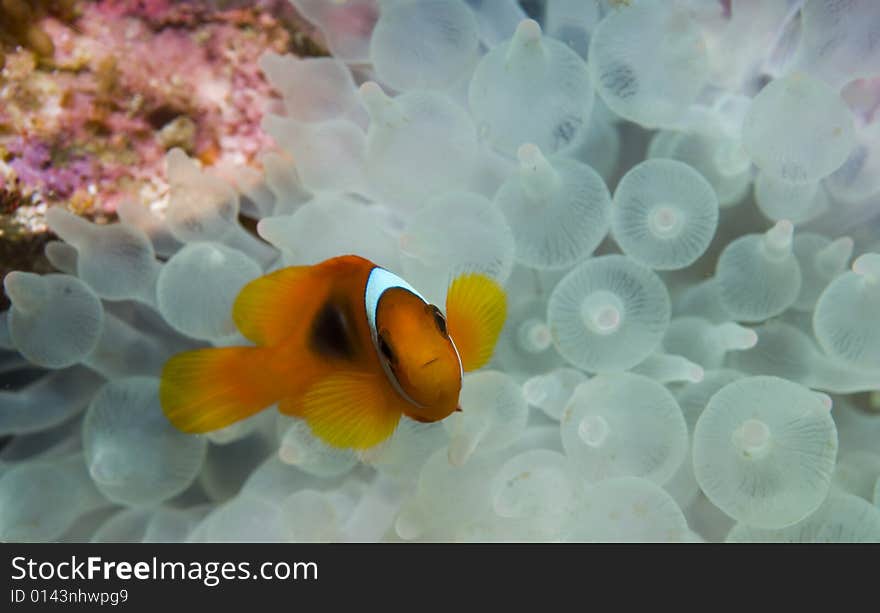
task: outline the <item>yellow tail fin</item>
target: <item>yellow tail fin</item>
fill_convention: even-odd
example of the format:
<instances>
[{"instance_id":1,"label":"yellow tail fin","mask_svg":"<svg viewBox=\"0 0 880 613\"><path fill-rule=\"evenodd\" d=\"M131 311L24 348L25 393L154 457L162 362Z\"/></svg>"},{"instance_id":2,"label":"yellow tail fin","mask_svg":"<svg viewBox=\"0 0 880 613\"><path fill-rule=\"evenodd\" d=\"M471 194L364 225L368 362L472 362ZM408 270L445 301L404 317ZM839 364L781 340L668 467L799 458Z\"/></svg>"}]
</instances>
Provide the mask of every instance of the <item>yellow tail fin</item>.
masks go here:
<instances>
[{"instance_id":1,"label":"yellow tail fin","mask_svg":"<svg viewBox=\"0 0 880 613\"><path fill-rule=\"evenodd\" d=\"M222 428L252 415L278 401L282 394L279 390L277 380L266 367L271 364L272 354L270 350L258 347L227 347L202 349L181 353L171 358L163 369L160 386L160 400L165 416L181 431L193 433L202 433Z\"/></svg>"}]
</instances>

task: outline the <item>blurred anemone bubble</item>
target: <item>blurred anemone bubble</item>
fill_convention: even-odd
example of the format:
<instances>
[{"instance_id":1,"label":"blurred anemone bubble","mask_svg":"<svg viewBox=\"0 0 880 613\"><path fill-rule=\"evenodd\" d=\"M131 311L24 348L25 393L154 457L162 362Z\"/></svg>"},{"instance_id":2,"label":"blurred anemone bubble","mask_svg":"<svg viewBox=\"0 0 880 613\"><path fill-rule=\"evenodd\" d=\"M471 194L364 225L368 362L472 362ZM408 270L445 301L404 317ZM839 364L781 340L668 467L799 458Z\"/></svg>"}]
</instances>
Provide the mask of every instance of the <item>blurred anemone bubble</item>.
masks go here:
<instances>
[{"instance_id":1,"label":"blurred anemone bubble","mask_svg":"<svg viewBox=\"0 0 880 613\"><path fill-rule=\"evenodd\" d=\"M644 161L629 171L621 180L615 192L612 213L612 226L615 239L627 256L651 268L665 270L684 268L701 256L713 238L718 223L718 200L711 186L701 175L685 164L672 160L658 159Z\"/></svg>"},{"instance_id":2,"label":"blurred anemone bubble","mask_svg":"<svg viewBox=\"0 0 880 613\"><path fill-rule=\"evenodd\" d=\"M321 122L356 115L359 107L355 82L351 73L344 63L334 58L300 58L290 55L281 55L268 51L260 57L259 66L270 81L283 97L286 116L301 122Z\"/></svg>"},{"instance_id":3,"label":"blurred anemone bubble","mask_svg":"<svg viewBox=\"0 0 880 613\"><path fill-rule=\"evenodd\" d=\"M800 294L792 307L798 311L809 312L813 310L820 295L832 280L845 272L848 262L853 252L854 242L850 237L844 236L833 241L818 234L806 233L800 233L795 237L793 246L794 252L799 261L802 277Z\"/></svg>"},{"instance_id":4,"label":"blurred anemone bubble","mask_svg":"<svg viewBox=\"0 0 880 613\"><path fill-rule=\"evenodd\" d=\"M0 479L0 534L6 542L45 542L57 540L80 517L90 511L109 505L109 501L99 493L87 470L82 453L49 460L21 462L3 472Z\"/></svg>"},{"instance_id":5,"label":"blurred anemone bubble","mask_svg":"<svg viewBox=\"0 0 880 613\"><path fill-rule=\"evenodd\" d=\"M793 228L790 221L784 220L779 222L764 234L751 234L740 237L726 246L718 260L716 275L721 306L734 320L747 322L764 320L781 313L794 304L800 292L801 284L801 273L799 263L793 252Z\"/></svg>"},{"instance_id":6,"label":"blurred anemone bubble","mask_svg":"<svg viewBox=\"0 0 880 613\"><path fill-rule=\"evenodd\" d=\"M528 417L528 407L519 385L509 376L497 371L486 371L470 375L464 379L460 404L463 411L454 414L444 422L450 435L448 459L455 466L462 466L477 449L485 452L499 450L512 444L525 430Z\"/></svg>"},{"instance_id":7,"label":"blurred anemone bubble","mask_svg":"<svg viewBox=\"0 0 880 613\"><path fill-rule=\"evenodd\" d=\"M877 50L872 41L873 25L880 16L877 5L869 0L855 0L843 6L829 0L810 0L804 4L801 13L801 42L796 62L800 68L825 80L833 87L838 88L855 78L865 76L879 75Z\"/></svg>"},{"instance_id":8,"label":"blurred anemone bubble","mask_svg":"<svg viewBox=\"0 0 880 613\"><path fill-rule=\"evenodd\" d=\"M376 82L366 82L360 88L361 99L370 116L365 146L365 173L371 189L380 197L401 207L419 206L429 197L438 194L448 186L465 183L469 177L471 168L477 152L477 134L472 120L467 111L445 95L430 91L416 90L391 98Z\"/></svg>"},{"instance_id":9,"label":"blurred anemone bubble","mask_svg":"<svg viewBox=\"0 0 880 613\"><path fill-rule=\"evenodd\" d=\"M797 183L816 181L829 175L842 165L855 145L855 133L851 113L838 93L826 84L805 74L794 73L770 83L754 98L744 122L742 135L744 148L757 166L775 179Z\"/></svg>"},{"instance_id":10,"label":"blurred anemone bubble","mask_svg":"<svg viewBox=\"0 0 880 613\"><path fill-rule=\"evenodd\" d=\"M599 375L577 387L563 412L560 420L563 446L582 480L594 482L613 477L632 476L644 478L663 485L685 459L688 443L687 427L681 409L672 394L660 384L642 376L625 373Z\"/></svg>"},{"instance_id":11,"label":"blurred anemone bubble","mask_svg":"<svg viewBox=\"0 0 880 613\"><path fill-rule=\"evenodd\" d=\"M305 189L315 192L339 192L365 190L366 136L359 126L349 120L335 118L317 123L307 123L290 118L267 115L262 122L264 130L273 135L281 147L297 156L297 172Z\"/></svg>"},{"instance_id":12,"label":"blurred anemone bubble","mask_svg":"<svg viewBox=\"0 0 880 613\"><path fill-rule=\"evenodd\" d=\"M131 378L108 383L94 398L83 425L84 449L89 472L100 490L110 499L122 503L143 505L163 501L185 490L199 474L205 456L206 440L201 437L188 436L174 429L159 409L159 387L157 379Z\"/></svg>"},{"instance_id":13,"label":"blurred anemone bubble","mask_svg":"<svg viewBox=\"0 0 880 613\"><path fill-rule=\"evenodd\" d=\"M671 320L670 325L662 342L664 350L674 354L683 356L706 369L721 368L728 352L746 350L755 346L758 341L758 334L752 329L730 322L719 324L712 324L708 320L696 317L679 317Z\"/></svg>"},{"instance_id":14,"label":"blurred anemone bubble","mask_svg":"<svg viewBox=\"0 0 880 613\"><path fill-rule=\"evenodd\" d=\"M557 366L563 366L565 362L556 350L553 344L552 332L547 320L546 301L537 299L528 299L510 306L505 324L498 342L493 360L503 370L519 378L541 374Z\"/></svg>"},{"instance_id":15,"label":"blurred anemone bubble","mask_svg":"<svg viewBox=\"0 0 880 613\"><path fill-rule=\"evenodd\" d=\"M838 445L836 428L830 413L830 398L798 385L776 377L748 377L729 383L713 396L697 421L694 431L693 461L696 479L709 499L728 515L751 526L763 528L784 528L801 520L817 509L828 493Z\"/></svg>"},{"instance_id":16,"label":"blurred anemone bubble","mask_svg":"<svg viewBox=\"0 0 880 613\"><path fill-rule=\"evenodd\" d=\"M877 389L878 376L876 370L858 368L824 354L809 334L797 326L778 320L769 320L755 330L758 336L758 343L753 348L729 355L728 365L745 373L774 375L819 390L835 393L852 393Z\"/></svg>"},{"instance_id":17,"label":"blurred anemone bubble","mask_svg":"<svg viewBox=\"0 0 880 613\"><path fill-rule=\"evenodd\" d=\"M156 260L152 243L142 231L126 224L98 225L90 223L62 208L54 207L47 211L47 219L50 229L76 250L75 259L75 274L92 288L100 297L111 300L133 299L156 305L155 287L161 266Z\"/></svg>"},{"instance_id":18,"label":"blurred anemone bubble","mask_svg":"<svg viewBox=\"0 0 880 613\"><path fill-rule=\"evenodd\" d=\"M831 493L822 505L812 514L796 524L780 529L762 529L744 524L736 524L727 537L727 542L740 543L764 542L801 543L880 543L880 509L854 495L843 493Z\"/></svg>"},{"instance_id":19,"label":"blurred anemone bubble","mask_svg":"<svg viewBox=\"0 0 880 613\"><path fill-rule=\"evenodd\" d=\"M491 49L478 63L469 85L468 96L469 105L481 134L498 150L512 156L520 145L530 142L549 155L564 149L575 142L580 132L587 128L592 107L593 89L584 61L565 44L544 35L539 24L531 19L520 21L511 39Z\"/></svg>"},{"instance_id":20,"label":"blurred anemone bubble","mask_svg":"<svg viewBox=\"0 0 880 613\"><path fill-rule=\"evenodd\" d=\"M674 126L681 121L683 110L693 103L708 80L708 66L705 43L698 26L688 15L684 7L676 5L668 7L662 3L640 2L620 10L611 11L593 32L589 48L589 65L592 79L598 93L613 112L624 118L652 128Z\"/></svg>"},{"instance_id":21,"label":"blurred anemone bubble","mask_svg":"<svg viewBox=\"0 0 880 613\"><path fill-rule=\"evenodd\" d=\"M330 447L314 437L305 421L300 419L292 419L285 416L279 416L279 431L281 435L281 440L278 452L279 457L283 462L296 466L305 472L319 476L334 476L346 473L357 464L357 458L350 450L342 450Z\"/></svg>"},{"instance_id":22,"label":"blurred anemone bubble","mask_svg":"<svg viewBox=\"0 0 880 613\"><path fill-rule=\"evenodd\" d=\"M760 171L755 181L755 201L758 208L767 218L773 221L788 220L795 224L806 223L828 211L830 206L829 199L825 189L818 181L795 183L777 178L766 172Z\"/></svg>"},{"instance_id":23,"label":"blurred anemone bubble","mask_svg":"<svg viewBox=\"0 0 880 613\"><path fill-rule=\"evenodd\" d=\"M475 193L453 190L428 198L422 208L411 216L398 239L402 269L406 277L420 279L420 290L436 303L442 304L450 281L461 273L474 272L485 274L502 283L510 276L513 267L515 243L510 227L498 207L486 198Z\"/></svg>"},{"instance_id":24,"label":"blurred anemone bubble","mask_svg":"<svg viewBox=\"0 0 880 613\"><path fill-rule=\"evenodd\" d=\"M370 40L370 59L379 79L398 91L413 89L444 89L460 81L477 60L479 42L476 15L460 0L409 0L404 2L384 2Z\"/></svg>"},{"instance_id":25,"label":"blurred anemone bubble","mask_svg":"<svg viewBox=\"0 0 880 613\"><path fill-rule=\"evenodd\" d=\"M860 256L853 262L852 271L841 275L826 287L819 297L813 319L813 328L817 339L825 351L833 357L855 367L861 367L876 371L880 369L880 328L878 321L880 314L880 253L867 253Z\"/></svg>"},{"instance_id":26,"label":"blurred anemone bubble","mask_svg":"<svg viewBox=\"0 0 880 613\"><path fill-rule=\"evenodd\" d=\"M729 207L740 203L748 193L752 180L750 162L737 140L723 134L710 134L699 132L658 131L652 139L648 151L648 158L668 158L682 162L697 171L714 189L720 208Z\"/></svg>"},{"instance_id":27,"label":"blurred anemone bubble","mask_svg":"<svg viewBox=\"0 0 880 613\"><path fill-rule=\"evenodd\" d=\"M393 269L397 267L398 254L391 238L391 231L377 213L376 205L367 205L349 196L338 194L320 194L291 213L264 217L257 223L257 231L260 236L281 251L283 262L288 265L314 264L334 256L355 252L379 264ZM313 240L314 236L322 236L320 241Z\"/></svg>"},{"instance_id":28,"label":"blurred anemone bubble","mask_svg":"<svg viewBox=\"0 0 880 613\"><path fill-rule=\"evenodd\" d=\"M190 337L207 340L217 339L234 334L236 330L231 317L232 305L237 294L246 283L260 275L259 265L241 252L218 243L198 242L189 244L176 253L162 268L157 285L158 308L165 318L174 328Z\"/></svg>"},{"instance_id":29,"label":"blurred anemone bubble","mask_svg":"<svg viewBox=\"0 0 880 613\"><path fill-rule=\"evenodd\" d=\"M547 319L553 333L554 343L564 358L576 367L595 372L625 370L641 362L659 346L670 320L670 298L666 288L658 276L647 268L623 256L609 255L590 259L576 267L564 277L554 289L549 299Z\"/></svg>"},{"instance_id":30,"label":"blurred anemone bubble","mask_svg":"<svg viewBox=\"0 0 880 613\"><path fill-rule=\"evenodd\" d=\"M519 262L533 268L559 269L568 267L592 253L605 237L610 223L611 199L604 181L591 167L559 156L548 161L537 146L524 143L517 152L521 167L496 193L495 202L508 221L516 244L516 257Z\"/></svg>"},{"instance_id":31,"label":"blurred anemone bubble","mask_svg":"<svg viewBox=\"0 0 880 613\"><path fill-rule=\"evenodd\" d=\"M556 420L560 420L565 407L577 386L586 381L588 376L578 370L569 368L559 368L529 378L523 385L523 392L530 405L539 408L548 416Z\"/></svg>"},{"instance_id":32,"label":"blurred anemone bubble","mask_svg":"<svg viewBox=\"0 0 880 613\"><path fill-rule=\"evenodd\" d=\"M580 494L577 474L564 455L554 451L543 449L533 449L511 458L499 469L490 486L492 509L499 517L514 523L529 524L531 534L540 535L542 540L554 538L561 532L564 521L572 511Z\"/></svg>"},{"instance_id":33,"label":"blurred anemone bubble","mask_svg":"<svg viewBox=\"0 0 880 613\"><path fill-rule=\"evenodd\" d=\"M681 542L690 538L687 522L681 510L670 495L651 481L634 477L623 477L603 481L587 489L577 509L572 514L569 531L564 540L572 542Z\"/></svg>"}]
</instances>

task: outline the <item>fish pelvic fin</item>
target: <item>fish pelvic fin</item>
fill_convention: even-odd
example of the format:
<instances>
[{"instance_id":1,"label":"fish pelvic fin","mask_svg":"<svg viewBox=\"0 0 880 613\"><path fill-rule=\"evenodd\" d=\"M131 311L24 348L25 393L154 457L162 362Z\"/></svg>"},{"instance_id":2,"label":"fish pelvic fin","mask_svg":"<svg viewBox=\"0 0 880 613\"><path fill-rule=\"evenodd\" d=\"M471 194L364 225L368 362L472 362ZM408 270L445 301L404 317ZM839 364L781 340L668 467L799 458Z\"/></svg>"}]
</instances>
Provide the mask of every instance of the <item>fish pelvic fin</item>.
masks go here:
<instances>
[{"instance_id":1,"label":"fish pelvic fin","mask_svg":"<svg viewBox=\"0 0 880 613\"><path fill-rule=\"evenodd\" d=\"M466 273L453 280L447 292L446 305L447 329L460 355L463 371L478 370L490 360L506 318L506 294L498 283L486 275L475 273Z\"/></svg>"},{"instance_id":2,"label":"fish pelvic fin","mask_svg":"<svg viewBox=\"0 0 880 613\"><path fill-rule=\"evenodd\" d=\"M378 374L342 371L318 379L300 398L284 400L279 406L281 412L300 416L306 420L314 435L333 447L363 450L377 445L392 435L401 417L400 405L388 393L386 381Z\"/></svg>"},{"instance_id":3,"label":"fish pelvic fin","mask_svg":"<svg viewBox=\"0 0 880 613\"><path fill-rule=\"evenodd\" d=\"M277 402L282 393L270 368L273 356L269 350L257 347L224 347L200 349L181 353L168 360L163 369L160 382L160 400L163 411L170 422L180 430L189 433L203 433L223 428L248 417Z\"/></svg>"}]
</instances>

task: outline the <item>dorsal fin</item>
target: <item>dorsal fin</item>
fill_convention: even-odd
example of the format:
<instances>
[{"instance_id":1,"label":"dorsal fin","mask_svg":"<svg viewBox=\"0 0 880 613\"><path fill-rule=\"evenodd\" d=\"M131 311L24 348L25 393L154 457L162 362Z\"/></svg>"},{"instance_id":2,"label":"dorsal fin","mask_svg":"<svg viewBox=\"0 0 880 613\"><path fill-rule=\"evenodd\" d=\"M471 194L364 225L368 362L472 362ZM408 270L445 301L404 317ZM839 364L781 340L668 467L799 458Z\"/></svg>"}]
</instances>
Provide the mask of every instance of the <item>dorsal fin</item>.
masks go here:
<instances>
[{"instance_id":1,"label":"dorsal fin","mask_svg":"<svg viewBox=\"0 0 880 613\"><path fill-rule=\"evenodd\" d=\"M310 282L314 277L313 267L303 266L284 268L249 282L241 291L234 302L232 317L238 329L246 338L259 345L267 346L277 344L284 340L299 326L303 325L302 318L297 316L297 312L302 312L302 306L312 301L315 289Z\"/></svg>"},{"instance_id":2,"label":"dorsal fin","mask_svg":"<svg viewBox=\"0 0 880 613\"><path fill-rule=\"evenodd\" d=\"M286 267L249 282L240 292L233 307L233 319L240 332L248 339L259 345L269 346L281 343L296 331L305 331L313 316L318 313L322 305L317 301L328 300L328 293L335 284L363 283L374 266L369 260L353 255L346 255L332 258L311 266Z\"/></svg>"}]
</instances>

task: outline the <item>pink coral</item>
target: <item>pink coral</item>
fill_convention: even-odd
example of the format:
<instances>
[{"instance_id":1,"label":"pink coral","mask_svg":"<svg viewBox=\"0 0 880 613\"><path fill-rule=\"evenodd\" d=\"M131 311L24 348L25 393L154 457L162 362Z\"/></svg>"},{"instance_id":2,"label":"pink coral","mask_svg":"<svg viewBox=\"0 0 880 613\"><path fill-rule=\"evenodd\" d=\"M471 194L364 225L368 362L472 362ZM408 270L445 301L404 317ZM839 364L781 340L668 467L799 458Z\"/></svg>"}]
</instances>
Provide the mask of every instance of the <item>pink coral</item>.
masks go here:
<instances>
[{"instance_id":1,"label":"pink coral","mask_svg":"<svg viewBox=\"0 0 880 613\"><path fill-rule=\"evenodd\" d=\"M168 0L106 0L80 4L81 16L70 25L49 17L41 25L55 43L54 71L32 61L27 51L8 58L4 76L11 85L0 94L0 126L8 136L0 136L0 174L7 189L14 185L34 203L73 202L74 208L112 211L121 199L149 200L159 198L165 190L163 158L167 148L180 145L207 164L256 165L256 155L271 143L259 127L262 114L274 95L257 68L257 58L267 49L283 52L289 47L289 33L266 8L275 7L281 0L250 3L250 8L215 8L243 3L175 2Z\"/></svg>"}]
</instances>

